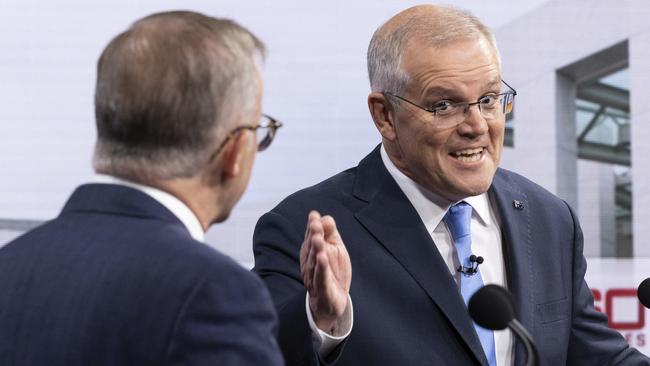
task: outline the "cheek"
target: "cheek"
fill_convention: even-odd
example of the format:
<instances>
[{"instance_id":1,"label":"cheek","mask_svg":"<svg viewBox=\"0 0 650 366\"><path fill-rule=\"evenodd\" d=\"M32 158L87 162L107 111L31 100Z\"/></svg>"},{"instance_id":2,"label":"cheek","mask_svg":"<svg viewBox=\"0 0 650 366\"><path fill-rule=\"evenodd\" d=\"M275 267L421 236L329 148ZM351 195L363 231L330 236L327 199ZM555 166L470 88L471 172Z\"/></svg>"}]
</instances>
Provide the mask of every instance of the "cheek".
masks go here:
<instances>
[{"instance_id":1,"label":"cheek","mask_svg":"<svg viewBox=\"0 0 650 366\"><path fill-rule=\"evenodd\" d=\"M421 122L411 121L412 123L405 128L399 130L399 142L402 150L409 165L413 168L418 167L422 172L421 173L429 176L441 174L440 170L444 170L444 166L447 155L446 150L447 142L450 138L454 130L446 130L440 131L434 130Z\"/></svg>"},{"instance_id":2,"label":"cheek","mask_svg":"<svg viewBox=\"0 0 650 366\"><path fill-rule=\"evenodd\" d=\"M424 141L423 145L427 151L428 156L438 161L446 159L448 154L448 142L450 135L449 133L429 133L427 134L423 133L422 136L427 136L422 140Z\"/></svg>"},{"instance_id":3,"label":"cheek","mask_svg":"<svg viewBox=\"0 0 650 366\"><path fill-rule=\"evenodd\" d=\"M445 171L449 170L448 163L449 163L444 141L428 138L430 139L424 139L415 145L414 153L413 157L423 170L426 170L426 174L430 176L433 175L435 176L446 175Z\"/></svg>"},{"instance_id":4,"label":"cheek","mask_svg":"<svg viewBox=\"0 0 650 366\"><path fill-rule=\"evenodd\" d=\"M492 135L493 152L492 154L497 165L500 160L501 154L503 150L504 138L504 134L502 133L498 133L500 134Z\"/></svg>"},{"instance_id":5,"label":"cheek","mask_svg":"<svg viewBox=\"0 0 650 366\"><path fill-rule=\"evenodd\" d=\"M490 138L495 145L498 146L502 145L504 139L505 131L505 121L502 122L492 126L491 125L489 130Z\"/></svg>"}]
</instances>

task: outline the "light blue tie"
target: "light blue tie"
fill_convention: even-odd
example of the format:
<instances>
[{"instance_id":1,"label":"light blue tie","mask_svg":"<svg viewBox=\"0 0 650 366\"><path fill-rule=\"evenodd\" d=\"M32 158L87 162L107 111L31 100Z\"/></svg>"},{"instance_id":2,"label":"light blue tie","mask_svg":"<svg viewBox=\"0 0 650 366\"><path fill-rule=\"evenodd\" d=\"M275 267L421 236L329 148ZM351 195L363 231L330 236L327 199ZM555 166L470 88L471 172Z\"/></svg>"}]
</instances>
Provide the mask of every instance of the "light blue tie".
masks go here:
<instances>
[{"instance_id":1,"label":"light blue tie","mask_svg":"<svg viewBox=\"0 0 650 366\"><path fill-rule=\"evenodd\" d=\"M472 212L472 207L463 201L450 207L443 220L451 232L457 252L460 265L469 268L473 268L473 263L469 259L472 254L471 249L471 242L470 227ZM460 275L460 292L466 304L474 293L483 286L483 283L480 271L470 275L462 273ZM493 331L481 327L473 323L490 366L496 366L496 358Z\"/></svg>"}]
</instances>

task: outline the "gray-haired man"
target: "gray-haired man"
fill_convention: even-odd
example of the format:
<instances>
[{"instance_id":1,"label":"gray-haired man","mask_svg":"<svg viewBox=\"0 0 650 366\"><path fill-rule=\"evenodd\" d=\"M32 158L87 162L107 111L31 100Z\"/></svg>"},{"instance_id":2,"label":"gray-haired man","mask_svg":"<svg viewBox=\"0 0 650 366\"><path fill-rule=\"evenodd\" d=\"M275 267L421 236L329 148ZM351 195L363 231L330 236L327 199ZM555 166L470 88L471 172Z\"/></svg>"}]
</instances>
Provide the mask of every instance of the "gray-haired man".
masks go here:
<instances>
[{"instance_id":1,"label":"gray-haired man","mask_svg":"<svg viewBox=\"0 0 650 366\"><path fill-rule=\"evenodd\" d=\"M594 310L592 295L584 280L585 262L582 252L582 234L573 212L562 200L519 175L498 168L503 145L505 117L511 110L516 93L502 78L498 51L493 36L479 20L464 11L449 7L427 5L410 8L394 16L374 33L367 56L371 88L367 103L375 125L381 135L381 144L354 168L345 171L321 183L294 194L260 219L254 236L255 268L269 287L280 316L280 344L289 364L305 365L323 362L342 366L445 365L523 365L526 359L523 349L508 331L493 332L474 325L465 304L474 291L488 282L507 287L514 293L518 317L537 341L543 365L649 365L649 361L607 325L605 317ZM485 258L479 268L471 262L472 254Z\"/></svg>"},{"instance_id":2,"label":"gray-haired man","mask_svg":"<svg viewBox=\"0 0 650 366\"><path fill-rule=\"evenodd\" d=\"M256 152L268 146L279 123L261 114L262 83L259 68L265 47L254 35L236 23L191 12L158 13L139 20L109 43L98 62L95 103L98 134L94 162L97 182L78 187L57 218L8 244L0 253L0 365L112 365L248 365L252 366L284 364L275 339L276 317L267 291L258 277L203 243L204 233L211 224L225 220L247 186ZM265 138L256 141L256 131L266 130Z\"/></svg>"}]
</instances>

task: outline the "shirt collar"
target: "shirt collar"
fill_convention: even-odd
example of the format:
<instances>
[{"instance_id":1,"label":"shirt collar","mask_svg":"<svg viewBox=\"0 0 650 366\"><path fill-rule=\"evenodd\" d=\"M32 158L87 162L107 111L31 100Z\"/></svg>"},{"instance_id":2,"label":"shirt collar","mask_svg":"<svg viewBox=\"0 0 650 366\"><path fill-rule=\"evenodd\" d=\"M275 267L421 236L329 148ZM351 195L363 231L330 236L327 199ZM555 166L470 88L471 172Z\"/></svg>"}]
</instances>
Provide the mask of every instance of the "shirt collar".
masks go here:
<instances>
[{"instance_id":1,"label":"shirt collar","mask_svg":"<svg viewBox=\"0 0 650 366\"><path fill-rule=\"evenodd\" d=\"M191 209L180 200L172 195L159 189L119 178L114 176L101 174L95 174L93 181L94 183L114 184L129 187L140 191L146 194L161 204L173 213L183 224L194 239L201 242L205 242L205 234L201 225L198 219Z\"/></svg>"},{"instance_id":2,"label":"shirt collar","mask_svg":"<svg viewBox=\"0 0 650 366\"><path fill-rule=\"evenodd\" d=\"M390 159L382 144L380 151L382 161L389 173L393 178L416 210L429 233L433 232L443 219L449 207L458 202L452 202L426 189L418 184L398 169ZM486 225L491 221L490 208L487 192L480 195L467 197L459 201L464 201L471 205L474 211L477 215L481 224Z\"/></svg>"}]
</instances>

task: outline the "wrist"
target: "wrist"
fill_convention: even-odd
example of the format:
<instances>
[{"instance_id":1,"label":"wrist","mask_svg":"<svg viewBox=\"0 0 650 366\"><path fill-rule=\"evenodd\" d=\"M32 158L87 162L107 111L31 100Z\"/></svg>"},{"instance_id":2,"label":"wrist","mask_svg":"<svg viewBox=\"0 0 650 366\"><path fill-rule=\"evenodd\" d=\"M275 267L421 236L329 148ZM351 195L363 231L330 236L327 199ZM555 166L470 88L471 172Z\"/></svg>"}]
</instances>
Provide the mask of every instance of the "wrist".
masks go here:
<instances>
[{"instance_id":1,"label":"wrist","mask_svg":"<svg viewBox=\"0 0 650 366\"><path fill-rule=\"evenodd\" d=\"M314 317L314 321L317 327L321 330L329 334L330 335L334 335L335 333L335 328L336 322L335 320L325 319L319 319L317 314L312 314Z\"/></svg>"}]
</instances>

